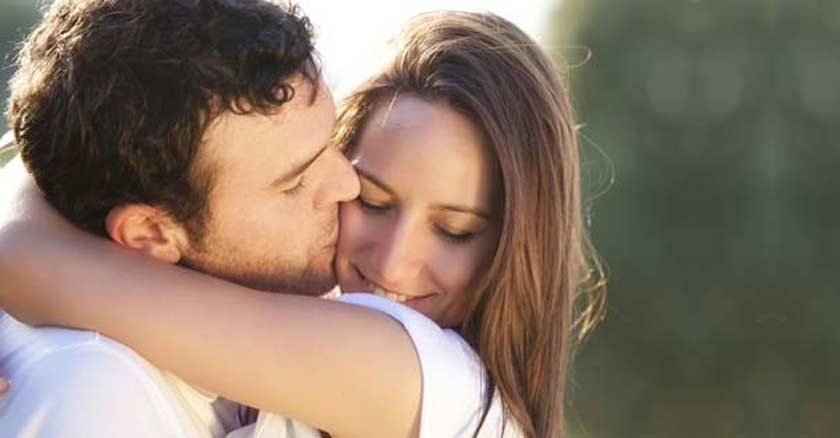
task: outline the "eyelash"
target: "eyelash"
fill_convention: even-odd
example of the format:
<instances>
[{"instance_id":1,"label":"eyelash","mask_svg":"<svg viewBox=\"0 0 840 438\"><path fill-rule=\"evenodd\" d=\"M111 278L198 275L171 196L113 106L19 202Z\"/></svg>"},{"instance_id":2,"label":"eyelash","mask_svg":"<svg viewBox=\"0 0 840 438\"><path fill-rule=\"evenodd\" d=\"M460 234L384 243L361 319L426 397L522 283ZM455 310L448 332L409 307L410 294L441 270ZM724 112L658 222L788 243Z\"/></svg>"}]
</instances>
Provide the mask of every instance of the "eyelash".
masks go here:
<instances>
[{"instance_id":1,"label":"eyelash","mask_svg":"<svg viewBox=\"0 0 840 438\"><path fill-rule=\"evenodd\" d=\"M371 204L363 199L361 196L357 196L357 201L361 208L366 211L373 214L382 214L386 212L391 208L387 205L379 205Z\"/></svg>"},{"instance_id":2,"label":"eyelash","mask_svg":"<svg viewBox=\"0 0 840 438\"><path fill-rule=\"evenodd\" d=\"M470 241L475 237L475 233L470 233L454 234L445 230L440 227L435 227L439 235L446 240L452 243L457 244L465 243Z\"/></svg>"},{"instance_id":3,"label":"eyelash","mask_svg":"<svg viewBox=\"0 0 840 438\"><path fill-rule=\"evenodd\" d=\"M283 192L284 195L290 196L294 196L300 193L305 187L305 175L300 178L300 179L298 183L293 187L284 191Z\"/></svg>"},{"instance_id":4,"label":"eyelash","mask_svg":"<svg viewBox=\"0 0 840 438\"><path fill-rule=\"evenodd\" d=\"M447 231L441 227L435 226L435 231L440 237L449 242L455 244L460 244L465 243L471 240L475 237L476 233L467 233L457 234ZM362 209L370 214L384 214L388 212L391 207L387 205L378 205L372 204L366 201L360 196L356 198L358 203Z\"/></svg>"}]
</instances>

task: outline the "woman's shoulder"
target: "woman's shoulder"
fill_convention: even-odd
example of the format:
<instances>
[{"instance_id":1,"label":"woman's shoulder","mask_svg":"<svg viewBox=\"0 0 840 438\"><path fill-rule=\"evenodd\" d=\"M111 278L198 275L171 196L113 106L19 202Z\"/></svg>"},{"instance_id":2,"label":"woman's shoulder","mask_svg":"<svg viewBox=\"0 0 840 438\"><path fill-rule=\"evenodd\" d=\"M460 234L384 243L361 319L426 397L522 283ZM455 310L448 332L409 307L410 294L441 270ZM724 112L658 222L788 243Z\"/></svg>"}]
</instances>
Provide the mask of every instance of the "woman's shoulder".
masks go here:
<instances>
[{"instance_id":1,"label":"woman's shoulder","mask_svg":"<svg viewBox=\"0 0 840 438\"><path fill-rule=\"evenodd\" d=\"M347 303L375 309L387 314L401 324L414 343L421 360L426 359L433 359L440 355L445 355L449 360L458 359L460 364L468 365L467 370L473 373L482 371L481 362L477 355L467 342L454 330L441 328L438 324L421 313L405 305L374 294L366 293L347 293L340 296L338 300ZM451 369L456 370L457 366Z\"/></svg>"},{"instance_id":2,"label":"woman's shoulder","mask_svg":"<svg viewBox=\"0 0 840 438\"><path fill-rule=\"evenodd\" d=\"M373 294L352 293L342 295L340 301L376 309L389 315L402 325L413 342L422 373L423 388L420 431L421 438L446 436L471 437L481 420L488 390L487 375L479 356L457 331L442 328L424 315L404 305ZM494 396L479 437L501 437L504 414L499 396ZM519 436L505 433L505 437Z\"/></svg>"},{"instance_id":3,"label":"woman's shoulder","mask_svg":"<svg viewBox=\"0 0 840 438\"><path fill-rule=\"evenodd\" d=\"M412 341L425 374L426 366L442 365L444 373L451 378L460 377L465 378L465 383L483 382L484 369L478 356L469 344L454 330L441 328L438 324L421 313L400 303L369 293L348 293L343 295L338 299L343 302L375 309L387 314L400 323Z\"/></svg>"}]
</instances>

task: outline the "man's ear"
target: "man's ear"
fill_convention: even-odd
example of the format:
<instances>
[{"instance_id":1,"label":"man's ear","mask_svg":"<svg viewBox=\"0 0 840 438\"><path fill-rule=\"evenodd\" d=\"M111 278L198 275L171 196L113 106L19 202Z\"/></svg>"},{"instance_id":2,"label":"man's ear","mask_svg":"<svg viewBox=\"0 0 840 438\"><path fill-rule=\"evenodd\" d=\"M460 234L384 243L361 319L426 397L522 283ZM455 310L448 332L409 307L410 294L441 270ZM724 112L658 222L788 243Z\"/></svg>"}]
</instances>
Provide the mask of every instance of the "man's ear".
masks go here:
<instances>
[{"instance_id":1,"label":"man's ear","mask_svg":"<svg viewBox=\"0 0 840 438\"><path fill-rule=\"evenodd\" d=\"M146 204L124 204L111 209L106 218L106 229L112 240L126 247L140 251L156 259L173 264L179 261L188 241L186 231L160 209Z\"/></svg>"}]
</instances>

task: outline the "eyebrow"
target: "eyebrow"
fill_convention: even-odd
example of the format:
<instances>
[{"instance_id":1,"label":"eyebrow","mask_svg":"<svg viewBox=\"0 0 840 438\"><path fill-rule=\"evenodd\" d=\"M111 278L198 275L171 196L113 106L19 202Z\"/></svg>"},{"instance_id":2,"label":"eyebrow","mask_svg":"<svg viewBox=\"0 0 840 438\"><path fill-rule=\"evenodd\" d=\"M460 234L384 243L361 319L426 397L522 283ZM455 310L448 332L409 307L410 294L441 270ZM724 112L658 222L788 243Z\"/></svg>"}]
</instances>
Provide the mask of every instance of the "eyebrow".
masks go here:
<instances>
[{"instance_id":1,"label":"eyebrow","mask_svg":"<svg viewBox=\"0 0 840 438\"><path fill-rule=\"evenodd\" d=\"M395 193L393 189L392 189L386 184L371 174L357 166L355 169L359 176L369 181L376 186L382 190L393 196Z\"/></svg>"},{"instance_id":2,"label":"eyebrow","mask_svg":"<svg viewBox=\"0 0 840 438\"><path fill-rule=\"evenodd\" d=\"M284 175L282 175L269 184L269 188L275 189L282 187L304 172L329 148L330 144L325 144L318 152L304 162L299 164L295 165L291 171Z\"/></svg>"},{"instance_id":3,"label":"eyebrow","mask_svg":"<svg viewBox=\"0 0 840 438\"><path fill-rule=\"evenodd\" d=\"M464 206L444 204L437 204L432 207L437 210L447 210L454 211L462 213L471 214L487 220L491 219L490 213L485 211L474 208Z\"/></svg>"},{"instance_id":4,"label":"eyebrow","mask_svg":"<svg viewBox=\"0 0 840 438\"><path fill-rule=\"evenodd\" d=\"M471 214L487 220L491 220L491 213L475 208L465 206L448 204L436 204L431 207L436 210L449 210L461 213ZM360 177L372 183L382 190L393 196L395 195L395 191L386 184L374 176L359 167L355 168Z\"/></svg>"}]
</instances>

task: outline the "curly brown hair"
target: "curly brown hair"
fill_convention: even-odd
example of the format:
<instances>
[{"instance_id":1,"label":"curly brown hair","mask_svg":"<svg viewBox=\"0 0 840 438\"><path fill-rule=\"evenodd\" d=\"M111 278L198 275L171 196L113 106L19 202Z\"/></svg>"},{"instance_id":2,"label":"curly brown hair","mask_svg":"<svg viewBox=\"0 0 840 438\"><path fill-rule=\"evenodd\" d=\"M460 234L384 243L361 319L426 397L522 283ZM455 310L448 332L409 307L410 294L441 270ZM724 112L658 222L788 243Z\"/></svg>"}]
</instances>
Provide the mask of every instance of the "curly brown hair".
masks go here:
<instances>
[{"instance_id":1,"label":"curly brown hair","mask_svg":"<svg viewBox=\"0 0 840 438\"><path fill-rule=\"evenodd\" d=\"M320 77L310 22L294 5L261 0L58 0L45 11L44 18L23 44L17 60L17 70L10 84L11 94L6 114L23 160L47 198L63 215L84 229L105 235L104 218L113 207L127 203L146 203L159 207L186 228L192 240L201 240L207 200L213 185L213 166L198 157L203 134L213 119L227 110L239 114L276 112L295 95L291 80L301 75L316 86Z\"/></svg>"}]
</instances>

